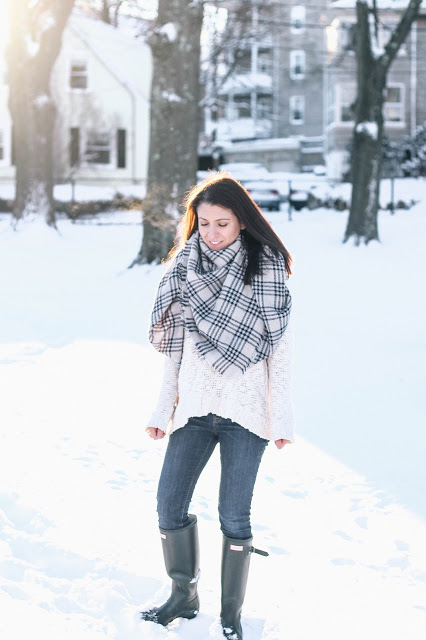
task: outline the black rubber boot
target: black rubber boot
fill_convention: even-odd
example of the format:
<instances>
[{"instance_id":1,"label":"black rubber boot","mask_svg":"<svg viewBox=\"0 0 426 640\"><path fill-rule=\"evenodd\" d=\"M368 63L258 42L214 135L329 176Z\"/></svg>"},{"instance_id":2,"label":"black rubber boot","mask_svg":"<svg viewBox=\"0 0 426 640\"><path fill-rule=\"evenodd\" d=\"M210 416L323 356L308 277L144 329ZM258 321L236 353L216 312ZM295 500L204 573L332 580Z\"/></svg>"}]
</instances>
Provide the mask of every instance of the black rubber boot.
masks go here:
<instances>
[{"instance_id":1,"label":"black rubber boot","mask_svg":"<svg viewBox=\"0 0 426 640\"><path fill-rule=\"evenodd\" d=\"M178 617L190 619L197 615L199 608L199 599L197 591L197 585L199 574L199 547L197 523L196 515L189 515L190 524L182 529L170 530L160 529L165 564L167 573L172 580L172 592L170 598L161 606L140 613L143 620L155 622L165 626Z\"/></svg>"},{"instance_id":2,"label":"black rubber boot","mask_svg":"<svg viewBox=\"0 0 426 640\"><path fill-rule=\"evenodd\" d=\"M268 553L254 548L252 545L252 538L245 540L232 539L225 536L223 537L222 558L222 573L221 582L222 586L221 609L221 613L220 617L224 636L228 640L242 640L243 636L241 622L241 615L246 589L247 581L249 572L250 558L252 553L257 553L268 557Z\"/></svg>"}]
</instances>

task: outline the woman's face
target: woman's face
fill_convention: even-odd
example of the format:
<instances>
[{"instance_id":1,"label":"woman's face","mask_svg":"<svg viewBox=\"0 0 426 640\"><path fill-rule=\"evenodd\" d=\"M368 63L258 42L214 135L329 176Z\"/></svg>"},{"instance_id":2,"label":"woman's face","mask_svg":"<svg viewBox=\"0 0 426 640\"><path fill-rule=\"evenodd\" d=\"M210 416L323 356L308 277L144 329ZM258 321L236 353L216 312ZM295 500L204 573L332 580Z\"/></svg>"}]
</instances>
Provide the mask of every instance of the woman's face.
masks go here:
<instances>
[{"instance_id":1,"label":"woman's face","mask_svg":"<svg viewBox=\"0 0 426 640\"><path fill-rule=\"evenodd\" d=\"M199 204L197 210L198 224L200 235L209 248L213 250L223 249L231 245L239 236L240 230L244 228L232 210L218 205L214 205L203 202Z\"/></svg>"}]
</instances>

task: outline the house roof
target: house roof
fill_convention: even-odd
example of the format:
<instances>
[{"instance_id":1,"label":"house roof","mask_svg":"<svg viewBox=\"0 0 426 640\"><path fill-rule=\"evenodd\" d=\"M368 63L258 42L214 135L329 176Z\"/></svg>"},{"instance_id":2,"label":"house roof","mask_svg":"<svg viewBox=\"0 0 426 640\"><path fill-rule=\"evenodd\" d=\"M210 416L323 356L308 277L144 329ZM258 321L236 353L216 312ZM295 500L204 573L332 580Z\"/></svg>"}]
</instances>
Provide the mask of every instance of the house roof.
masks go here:
<instances>
[{"instance_id":1,"label":"house roof","mask_svg":"<svg viewBox=\"0 0 426 640\"><path fill-rule=\"evenodd\" d=\"M149 47L145 42L117 29L99 20L87 16L78 11L74 11L69 19L67 26L85 43L116 78L133 94L149 103L151 68L151 52Z\"/></svg>"}]
</instances>

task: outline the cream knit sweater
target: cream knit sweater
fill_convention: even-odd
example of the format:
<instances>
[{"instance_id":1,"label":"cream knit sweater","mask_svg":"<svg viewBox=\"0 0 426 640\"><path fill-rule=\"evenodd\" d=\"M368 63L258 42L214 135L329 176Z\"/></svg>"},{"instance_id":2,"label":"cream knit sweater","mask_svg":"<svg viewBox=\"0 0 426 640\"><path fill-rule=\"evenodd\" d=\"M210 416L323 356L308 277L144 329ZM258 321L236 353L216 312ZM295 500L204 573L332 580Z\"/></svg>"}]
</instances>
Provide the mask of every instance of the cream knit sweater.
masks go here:
<instances>
[{"instance_id":1,"label":"cream knit sweater","mask_svg":"<svg viewBox=\"0 0 426 640\"><path fill-rule=\"evenodd\" d=\"M248 368L245 373L228 379L216 371L199 356L194 341L186 330L182 358L180 366L166 356L163 380L156 408L148 425L170 433L184 426L190 417L200 417L211 413L228 418L263 438L275 440L283 438L294 441L294 423L291 393L291 372L293 345L293 335L290 321L283 336L276 346L271 356Z\"/></svg>"}]
</instances>

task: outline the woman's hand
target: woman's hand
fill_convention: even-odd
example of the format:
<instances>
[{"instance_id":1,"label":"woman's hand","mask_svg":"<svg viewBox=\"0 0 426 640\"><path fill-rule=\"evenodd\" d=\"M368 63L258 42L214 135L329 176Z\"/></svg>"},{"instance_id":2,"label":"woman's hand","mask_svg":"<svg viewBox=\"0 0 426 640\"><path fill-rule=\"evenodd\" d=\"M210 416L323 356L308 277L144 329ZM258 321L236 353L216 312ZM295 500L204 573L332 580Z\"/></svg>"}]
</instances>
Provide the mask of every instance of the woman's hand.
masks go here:
<instances>
[{"instance_id":1,"label":"woman's hand","mask_svg":"<svg viewBox=\"0 0 426 640\"><path fill-rule=\"evenodd\" d=\"M161 439L165 437L165 432L162 430L158 428L152 427L148 427L147 426L146 431L151 438L155 440Z\"/></svg>"},{"instance_id":2,"label":"woman's hand","mask_svg":"<svg viewBox=\"0 0 426 640\"><path fill-rule=\"evenodd\" d=\"M275 440L275 444L278 449L282 449L286 444L290 444L291 442L290 440L284 439L277 439L279 440Z\"/></svg>"}]
</instances>

